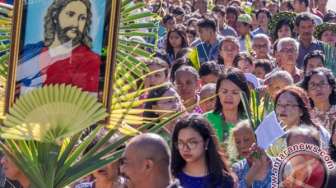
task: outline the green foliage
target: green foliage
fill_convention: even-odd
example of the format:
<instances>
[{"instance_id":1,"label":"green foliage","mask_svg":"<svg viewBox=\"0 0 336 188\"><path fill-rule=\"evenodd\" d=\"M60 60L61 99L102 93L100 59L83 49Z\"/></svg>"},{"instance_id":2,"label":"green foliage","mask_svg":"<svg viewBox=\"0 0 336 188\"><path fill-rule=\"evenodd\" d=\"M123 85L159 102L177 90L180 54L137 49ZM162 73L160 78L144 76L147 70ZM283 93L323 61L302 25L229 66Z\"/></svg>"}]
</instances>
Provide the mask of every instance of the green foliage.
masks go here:
<instances>
[{"instance_id":1,"label":"green foliage","mask_svg":"<svg viewBox=\"0 0 336 188\"><path fill-rule=\"evenodd\" d=\"M93 96L75 87L60 85L49 86L36 89L22 96L11 109L4 122L5 126L0 129L0 133L3 139L0 143L0 146L4 152L22 171L30 179L33 188L62 188L87 175L111 162L116 161L121 155L124 149L118 149L131 137L144 131L159 132L164 125L179 116L183 112L159 111L172 114L162 120L158 119L146 119L141 116L146 110L139 107L148 101L163 99L161 98L140 100L141 95L163 85L145 89L142 84L147 75L156 73L149 71L146 65L135 57L149 58L153 55L147 51L154 51L155 44L141 41L130 41L128 37L137 36L151 38L156 42L157 38L156 30L157 26L156 16L152 13L143 11L144 3L130 4L131 0L123 0L121 6L120 23L114 76L113 81L113 93L111 97L111 106L108 107L111 112L108 116L109 120L107 124L103 120L107 117L106 110ZM0 75L6 78L8 53L0 57ZM83 153L103 129L107 130L100 140L87 153ZM97 126L82 140L82 132L93 124ZM2 45L0 37L0 50L9 50L9 46ZM106 145L111 137L116 137L115 141L111 144ZM9 31L0 27L0 31ZM0 101L5 101L3 96Z\"/></svg>"},{"instance_id":2,"label":"green foliage","mask_svg":"<svg viewBox=\"0 0 336 188\"><path fill-rule=\"evenodd\" d=\"M255 90L251 90L250 93L250 99L249 101L245 93L241 93L241 100L242 100L245 112L254 130L258 129L257 128L263 120L265 116L266 115L270 112L272 111L272 104L270 96L266 94L263 96L261 96L260 92Z\"/></svg>"}]
</instances>

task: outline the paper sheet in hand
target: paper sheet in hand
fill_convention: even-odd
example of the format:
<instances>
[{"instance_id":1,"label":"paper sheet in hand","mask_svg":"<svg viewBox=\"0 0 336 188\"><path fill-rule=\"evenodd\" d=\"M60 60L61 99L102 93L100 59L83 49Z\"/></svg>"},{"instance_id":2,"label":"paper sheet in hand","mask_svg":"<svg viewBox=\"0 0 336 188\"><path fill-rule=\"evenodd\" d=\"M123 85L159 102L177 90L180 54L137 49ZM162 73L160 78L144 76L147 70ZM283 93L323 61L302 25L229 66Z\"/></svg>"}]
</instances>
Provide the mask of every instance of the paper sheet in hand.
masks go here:
<instances>
[{"instance_id":1,"label":"paper sheet in hand","mask_svg":"<svg viewBox=\"0 0 336 188\"><path fill-rule=\"evenodd\" d=\"M259 125L255 132L255 133L257 137L257 143L261 148L265 149L270 145L272 144L275 139L281 136L285 133L282 128L276 117L276 115L274 111L272 112L266 116L262 123Z\"/></svg>"}]
</instances>

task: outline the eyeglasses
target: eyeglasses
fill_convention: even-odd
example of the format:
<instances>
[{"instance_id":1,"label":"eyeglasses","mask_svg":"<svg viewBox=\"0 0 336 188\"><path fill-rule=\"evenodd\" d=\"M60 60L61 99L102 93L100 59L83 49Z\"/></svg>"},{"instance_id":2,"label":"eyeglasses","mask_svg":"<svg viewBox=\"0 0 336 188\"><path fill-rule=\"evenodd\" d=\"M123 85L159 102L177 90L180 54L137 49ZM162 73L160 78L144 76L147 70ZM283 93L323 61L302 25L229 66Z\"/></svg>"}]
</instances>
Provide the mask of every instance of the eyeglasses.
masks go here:
<instances>
[{"instance_id":1,"label":"eyeglasses","mask_svg":"<svg viewBox=\"0 0 336 188\"><path fill-rule=\"evenodd\" d=\"M318 83L311 82L309 83L308 88L312 90L317 90L315 89L319 88L329 85L329 84L324 81L322 81Z\"/></svg>"},{"instance_id":2,"label":"eyeglasses","mask_svg":"<svg viewBox=\"0 0 336 188\"><path fill-rule=\"evenodd\" d=\"M181 150L182 150L186 147L190 150L192 150L196 148L197 146L201 141L193 140L191 140L186 142L180 141L179 141L175 144L178 149Z\"/></svg>"},{"instance_id":3,"label":"eyeglasses","mask_svg":"<svg viewBox=\"0 0 336 188\"><path fill-rule=\"evenodd\" d=\"M238 51L238 48L234 48L224 47L220 50L229 52Z\"/></svg>"},{"instance_id":4,"label":"eyeglasses","mask_svg":"<svg viewBox=\"0 0 336 188\"><path fill-rule=\"evenodd\" d=\"M291 108L291 109L296 107L300 107L299 106L298 104L288 104L290 103L286 104L282 104L278 103L276 106L277 109L281 108L286 109Z\"/></svg>"},{"instance_id":5,"label":"eyeglasses","mask_svg":"<svg viewBox=\"0 0 336 188\"><path fill-rule=\"evenodd\" d=\"M264 48L268 48L268 45L266 44L259 44L261 45L254 44L253 47L259 49Z\"/></svg>"}]
</instances>

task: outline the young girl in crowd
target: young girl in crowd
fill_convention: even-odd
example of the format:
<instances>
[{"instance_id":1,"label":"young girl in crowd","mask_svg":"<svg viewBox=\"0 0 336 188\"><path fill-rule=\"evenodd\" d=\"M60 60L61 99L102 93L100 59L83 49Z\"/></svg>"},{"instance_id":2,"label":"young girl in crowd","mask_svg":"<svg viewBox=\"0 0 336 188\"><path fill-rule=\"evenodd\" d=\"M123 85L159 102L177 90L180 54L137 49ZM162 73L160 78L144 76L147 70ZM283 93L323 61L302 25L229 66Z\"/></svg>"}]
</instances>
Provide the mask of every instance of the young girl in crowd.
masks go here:
<instances>
[{"instance_id":1,"label":"young girl in crowd","mask_svg":"<svg viewBox=\"0 0 336 188\"><path fill-rule=\"evenodd\" d=\"M143 114L144 118L157 118L161 117L161 118L165 115L169 115L165 111L178 112L182 111L184 108L180 97L172 85L167 85L169 86L164 86L153 90L149 93L148 98L148 99L164 97L169 97L169 98L158 100L145 102L144 109L149 110L155 110L159 111L161 110L163 112L147 111ZM167 133L172 133L172 131L176 122L172 121L166 125L164 129Z\"/></svg>"},{"instance_id":2,"label":"young girl in crowd","mask_svg":"<svg viewBox=\"0 0 336 188\"><path fill-rule=\"evenodd\" d=\"M328 69L324 68L319 68L312 70L310 74L305 77L302 83L302 87L307 91L311 103L313 107L313 112L312 114L314 119L316 120L322 125L331 133L333 125L336 123L336 81L335 77L332 72Z\"/></svg>"},{"instance_id":3,"label":"young girl in crowd","mask_svg":"<svg viewBox=\"0 0 336 188\"><path fill-rule=\"evenodd\" d=\"M226 70L232 67L233 65L233 61L236 56L237 55L238 55L240 48L238 39L234 37L230 36L226 37L223 37L225 38L221 41L219 50L218 64L223 65Z\"/></svg>"},{"instance_id":4,"label":"young girl in crowd","mask_svg":"<svg viewBox=\"0 0 336 188\"><path fill-rule=\"evenodd\" d=\"M239 187L246 187L265 188L271 186L271 177L272 173L271 171L272 163L269 157L265 153L264 151L256 146L256 138L254 132L252 128L247 120L240 122L233 128L231 134L230 133L232 150L229 154L236 153L239 155L234 157L234 160L240 160L232 165L233 170L237 174L239 181Z\"/></svg>"},{"instance_id":5,"label":"young girl in crowd","mask_svg":"<svg viewBox=\"0 0 336 188\"><path fill-rule=\"evenodd\" d=\"M201 115L195 114L191 114L186 118L182 119L177 123L172 136L172 162L171 167L173 175L178 178L183 188L227 188L234 187L234 182L228 165L227 164L212 128L211 128L209 124Z\"/></svg>"},{"instance_id":6,"label":"young girl in crowd","mask_svg":"<svg viewBox=\"0 0 336 188\"><path fill-rule=\"evenodd\" d=\"M311 71L315 69L316 68L320 67L324 67L325 61L325 56L322 51L316 50L313 51L309 53L304 57L303 68L304 75L306 76L310 75Z\"/></svg>"},{"instance_id":7,"label":"young girl in crowd","mask_svg":"<svg viewBox=\"0 0 336 188\"><path fill-rule=\"evenodd\" d=\"M231 69L228 73L220 76L217 82L216 87L216 94L217 94L215 107L214 111L205 114L205 116L216 131L218 137L221 143L229 136L230 131L240 120L245 119L245 113L242 101L241 100L241 94L245 94L249 100L250 96L250 93L246 79L242 71L235 69Z\"/></svg>"},{"instance_id":8,"label":"young girl in crowd","mask_svg":"<svg viewBox=\"0 0 336 188\"><path fill-rule=\"evenodd\" d=\"M165 61L160 58L154 58L151 60L144 60L145 63L149 69L150 70L148 71L153 73L147 76L146 75L145 83L145 87L147 88L157 86L164 83L164 82L168 81L168 77L169 65Z\"/></svg>"},{"instance_id":9,"label":"young girl in crowd","mask_svg":"<svg viewBox=\"0 0 336 188\"><path fill-rule=\"evenodd\" d=\"M288 19L283 19L276 24L275 31L274 35L271 36L275 37L273 39L273 41L275 41L282 38L290 37L294 37L294 26L293 22L292 22Z\"/></svg>"},{"instance_id":10,"label":"young girl in crowd","mask_svg":"<svg viewBox=\"0 0 336 188\"><path fill-rule=\"evenodd\" d=\"M177 54L180 50L189 46L189 44L186 33L186 28L182 25L177 25L174 29L170 30L167 35L166 52L168 56L169 62L169 64L172 64L176 59Z\"/></svg>"},{"instance_id":11,"label":"young girl in crowd","mask_svg":"<svg viewBox=\"0 0 336 188\"><path fill-rule=\"evenodd\" d=\"M182 99L183 100L183 104L186 108L193 107L187 111L191 112L202 113L202 111L200 107L199 108L199 103L200 99L198 94L200 86L200 82L198 73L193 67L185 65L184 65L177 69L175 73L175 81L174 83L178 93Z\"/></svg>"},{"instance_id":12,"label":"young girl in crowd","mask_svg":"<svg viewBox=\"0 0 336 188\"><path fill-rule=\"evenodd\" d=\"M264 80L266 75L271 72L272 68L272 65L270 61L268 60L256 60L254 66L255 66L253 74L258 78L262 80Z\"/></svg>"},{"instance_id":13,"label":"young girl in crowd","mask_svg":"<svg viewBox=\"0 0 336 188\"><path fill-rule=\"evenodd\" d=\"M252 73L254 70L254 66L252 56L251 57L248 53L242 52L237 55L236 56L233 61L233 67L239 68L241 70L245 73Z\"/></svg>"}]
</instances>

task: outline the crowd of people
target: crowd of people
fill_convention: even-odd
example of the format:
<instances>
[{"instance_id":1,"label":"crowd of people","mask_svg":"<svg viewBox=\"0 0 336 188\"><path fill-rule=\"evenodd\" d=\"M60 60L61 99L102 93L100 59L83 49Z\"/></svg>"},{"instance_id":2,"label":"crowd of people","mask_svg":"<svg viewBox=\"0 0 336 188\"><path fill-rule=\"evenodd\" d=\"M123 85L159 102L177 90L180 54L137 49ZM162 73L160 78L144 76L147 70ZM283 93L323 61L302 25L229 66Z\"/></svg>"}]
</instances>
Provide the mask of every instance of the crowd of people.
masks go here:
<instances>
[{"instance_id":1,"label":"crowd of people","mask_svg":"<svg viewBox=\"0 0 336 188\"><path fill-rule=\"evenodd\" d=\"M164 111L184 112L178 118L167 124L159 134L145 133L131 139L126 145L124 153L120 161L111 164L75 184L74 188L106 188L110 187L147 188L181 187L188 188L213 188L240 187L267 188L272 186L274 174L274 161L287 148L302 143L319 147L328 153L331 159L336 161L336 49L336 13L326 8L328 0L255 0L246 2L239 0L200 0L158 0L147 2L147 9L162 16L157 30L159 38L154 57L150 59L135 57L144 62L152 73L145 80L144 87L149 88L159 86L141 97L148 99L166 97L160 101L150 100L141 108L148 109L143 115L146 118L161 118L169 116ZM283 170L280 174L279 186L292 188L321 187L336 187L336 172L328 169L318 155L302 152L285 160ZM6 177L22 184L27 184L25 177L8 159L2 158ZM247 109L253 100L259 100L263 104L252 110L253 114L262 109L265 113L258 124L251 120L251 115ZM149 38L131 37L131 40L151 42ZM263 105L267 102L268 109Z\"/></svg>"}]
</instances>

